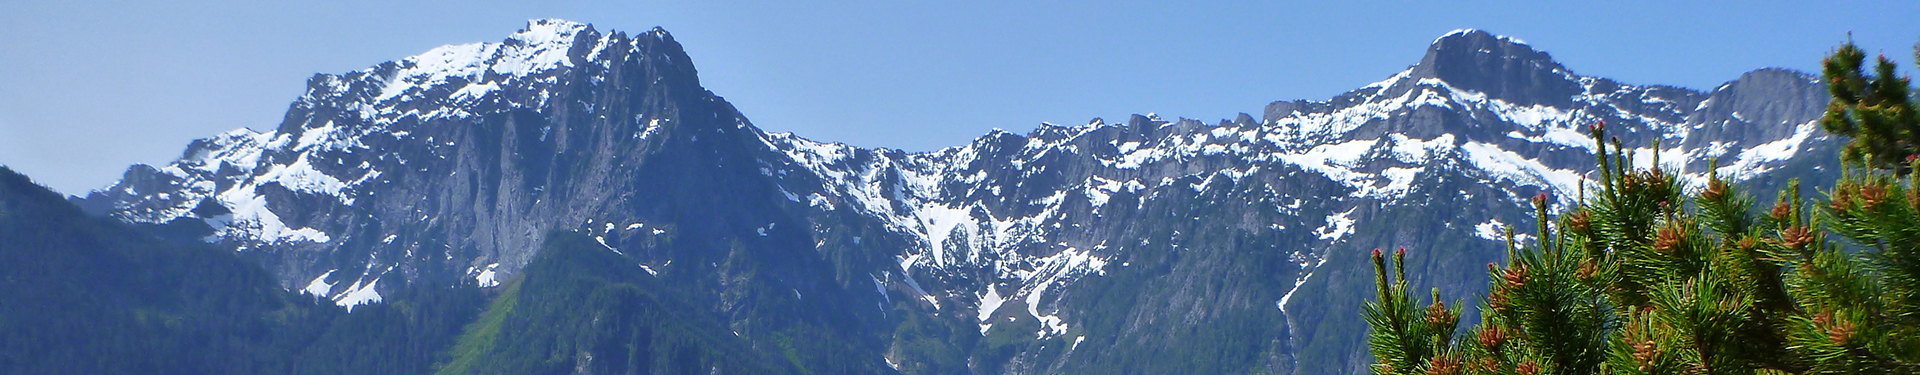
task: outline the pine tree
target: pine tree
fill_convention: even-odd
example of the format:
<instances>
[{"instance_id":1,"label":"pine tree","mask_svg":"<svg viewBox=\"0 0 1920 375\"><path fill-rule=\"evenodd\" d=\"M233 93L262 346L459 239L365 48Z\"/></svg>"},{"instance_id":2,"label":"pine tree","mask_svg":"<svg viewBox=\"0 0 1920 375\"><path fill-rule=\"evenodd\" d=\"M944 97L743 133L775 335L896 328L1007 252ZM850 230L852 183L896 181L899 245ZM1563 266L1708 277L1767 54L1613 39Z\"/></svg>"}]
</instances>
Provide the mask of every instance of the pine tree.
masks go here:
<instances>
[{"instance_id":1,"label":"pine tree","mask_svg":"<svg viewBox=\"0 0 1920 375\"><path fill-rule=\"evenodd\" d=\"M1842 157L1851 162L1863 162L1872 166L1896 169L1901 173L1908 172L1903 168L1920 150L1920 117L1916 117L1909 91L1910 79L1896 75L1896 64L1883 55L1879 56L1873 72L1869 74L1864 72L1865 53L1850 41L1823 62L1823 74L1833 99L1822 121L1823 128L1830 133L1851 137ZM1916 60L1920 60L1920 48L1916 48Z\"/></svg>"},{"instance_id":2,"label":"pine tree","mask_svg":"<svg viewBox=\"0 0 1920 375\"><path fill-rule=\"evenodd\" d=\"M1436 289L1424 309L1417 307L1401 266L1405 251L1395 252L1391 263L1376 250L1373 257L1380 296L1365 307L1375 374L1875 374L1920 374L1920 179L1908 173L1920 165L1913 157L1920 126L1914 125L1906 79L1896 78L1884 57L1874 76L1859 75L1860 50L1848 43L1826 61L1835 99L1823 123L1834 133L1851 137L1842 178L1827 193L1826 205L1804 202L1795 181L1765 212L1754 212L1754 201L1714 174L1696 194L1685 193L1678 176L1660 168L1638 169L1617 140L1606 138L1603 123L1589 128L1597 145L1598 183L1549 226L1548 196L1533 198L1540 224L1526 237L1508 228L1508 261L1489 265L1491 290L1479 306L1482 320L1464 332L1458 327L1459 303L1447 308ZM1845 238L1829 242L1827 232Z\"/></svg>"}]
</instances>

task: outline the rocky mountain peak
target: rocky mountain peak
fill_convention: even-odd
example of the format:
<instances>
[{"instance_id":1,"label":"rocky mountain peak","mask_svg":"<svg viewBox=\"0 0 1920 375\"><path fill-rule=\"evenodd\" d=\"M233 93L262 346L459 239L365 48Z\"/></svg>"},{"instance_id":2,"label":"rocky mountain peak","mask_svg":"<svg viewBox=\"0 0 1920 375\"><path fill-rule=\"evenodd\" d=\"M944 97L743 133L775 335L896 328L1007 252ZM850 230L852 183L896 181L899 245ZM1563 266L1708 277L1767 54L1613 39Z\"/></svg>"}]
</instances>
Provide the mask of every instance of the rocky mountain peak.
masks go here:
<instances>
[{"instance_id":1,"label":"rocky mountain peak","mask_svg":"<svg viewBox=\"0 0 1920 375\"><path fill-rule=\"evenodd\" d=\"M528 20L526 26L511 36L507 40L517 40L532 44L560 43L564 45L570 45L573 41L573 37L584 31L591 34L593 30L592 26L589 24L554 18Z\"/></svg>"},{"instance_id":2,"label":"rocky mountain peak","mask_svg":"<svg viewBox=\"0 0 1920 375\"><path fill-rule=\"evenodd\" d=\"M579 93L581 89L604 86L634 93L683 93L699 97L712 96L701 87L690 58L666 30L657 27L631 36L617 30L603 34L588 24L557 19L534 19L520 30L498 42L474 43L441 46L417 55L342 74L319 74L309 79L307 92L295 101L277 132L291 135L304 146L309 132L334 133L350 138L369 133L396 130L414 132L405 123L429 124L446 119L473 119L520 109L540 109ZM655 125L678 124L664 119ZM604 107L618 103L593 103Z\"/></svg>"},{"instance_id":3,"label":"rocky mountain peak","mask_svg":"<svg viewBox=\"0 0 1920 375\"><path fill-rule=\"evenodd\" d=\"M355 253L319 262L301 261L270 265L288 286L368 284L391 271L414 278L431 273L458 273L497 262L500 274L509 275L531 258L531 250L546 231L576 225L587 218L611 219L604 205L572 204L575 200L612 201L604 184L578 182L618 176L667 174L649 160L702 160L699 166L752 171L741 145L757 145L759 133L731 105L701 87L685 50L664 30L601 33L584 23L546 19L529 21L525 28L498 42L451 45L352 72L316 75L273 132L241 130L194 142L178 161L165 166L134 166L118 185L75 200L88 210L139 223L205 222L192 236L239 249L273 248L281 252ZM446 252L439 262L406 262L390 254L407 254L424 246ZM502 217L463 209L476 205L538 213ZM317 288L315 294L336 297L352 293L336 288ZM346 305L368 300L335 298ZM512 231L486 225L515 225Z\"/></svg>"},{"instance_id":4,"label":"rocky mountain peak","mask_svg":"<svg viewBox=\"0 0 1920 375\"><path fill-rule=\"evenodd\" d=\"M1479 30L1465 29L1449 33L1435 40L1419 63L1411 69L1411 77L1416 79L1436 78L1456 88L1484 93L1493 98L1521 105L1541 104L1562 107L1570 103L1573 96L1581 93L1583 89L1574 75L1545 52L1536 50L1519 39L1493 34Z\"/></svg>"},{"instance_id":5,"label":"rocky mountain peak","mask_svg":"<svg viewBox=\"0 0 1920 375\"><path fill-rule=\"evenodd\" d=\"M1459 30L1436 39L1419 63L1377 83L1325 100L1283 101L1214 125L1180 116L1137 115L1074 126L1044 124L1025 134L996 130L965 145L921 153L812 141L789 133L762 133L726 101L700 87L692 62L664 29L628 34L560 20L536 20L503 41L448 46L358 71L314 77L277 132L236 131L195 142L174 164L133 167L119 184L80 200L89 210L136 223L196 230L189 239L239 251L269 267L283 287L353 306L402 297L421 284L499 288L532 261L550 232L572 231L590 251L628 263L630 274L696 298L696 311L722 317L737 328L713 332L768 347L806 340L767 334L769 326L803 321L827 343L847 344L832 354L910 373L1217 373L1257 367L1262 373L1362 373L1366 362L1356 310L1368 282L1364 250L1390 246L1445 255L1412 270L1425 285L1468 294L1487 284L1477 266L1501 259L1506 226L1533 221L1527 198L1545 192L1565 201L1578 196L1595 157L1584 126L1604 120L1637 159L1687 162L1686 178L1697 179L1715 157L1723 175L1758 186L1809 171L1807 155L1833 154L1813 122L1824 104L1818 84L1800 73L1761 70L1709 92L1580 77L1522 41L1477 30ZM1233 354L1237 359L1158 356L1183 351Z\"/></svg>"}]
</instances>

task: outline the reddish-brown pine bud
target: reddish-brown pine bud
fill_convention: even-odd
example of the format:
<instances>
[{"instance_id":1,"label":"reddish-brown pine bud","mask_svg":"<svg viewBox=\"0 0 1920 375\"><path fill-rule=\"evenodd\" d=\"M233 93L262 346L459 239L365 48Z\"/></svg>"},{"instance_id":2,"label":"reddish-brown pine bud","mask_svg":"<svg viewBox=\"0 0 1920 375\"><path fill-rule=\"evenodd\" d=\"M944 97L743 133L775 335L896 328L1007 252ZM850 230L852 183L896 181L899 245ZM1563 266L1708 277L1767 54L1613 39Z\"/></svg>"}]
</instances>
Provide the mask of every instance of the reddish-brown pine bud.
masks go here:
<instances>
[{"instance_id":1,"label":"reddish-brown pine bud","mask_svg":"<svg viewBox=\"0 0 1920 375\"><path fill-rule=\"evenodd\" d=\"M1835 316L1834 312L1828 311L1824 311L1817 314L1814 319L1816 325L1827 331L1830 341L1837 345L1846 346L1854 334L1855 328L1852 323L1843 318Z\"/></svg>"},{"instance_id":2,"label":"reddish-brown pine bud","mask_svg":"<svg viewBox=\"0 0 1920 375\"><path fill-rule=\"evenodd\" d=\"M1874 210L1887 201L1888 195L1887 189L1879 184L1868 184L1860 189L1860 197L1864 204L1863 207L1869 210Z\"/></svg>"},{"instance_id":3,"label":"reddish-brown pine bud","mask_svg":"<svg viewBox=\"0 0 1920 375\"><path fill-rule=\"evenodd\" d=\"M1542 206L1546 204L1548 198L1547 194L1543 192L1538 194L1532 198L1532 202L1537 206Z\"/></svg>"},{"instance_id":4,"label":"reddish-brown pine bud","mask_svg":"<svg viewBox=\"0 0 1920 375\"><path fill-rule=\"evenodd\" d=\"M1427 374L1432 375L1455 375L1460 373L1460 360L1451 356L1442 354L1434 356L1430 361Z\"/></svg>"},{"instance_id":5,"label":"reddish-brown pine bud","mask_svg":"<svg viewBox=\"0 0 1920 375\"><path fill-rule=\"evenodd\" d=\"M1799 249L1812 243L1814 239L1813 231L1808 227L1803 226L1786 229L1781 235L1785 246L1795 249Z\"/></svg>"},{"instance_id":6,"label":"reddish-brown pine bud","mask_svg":"<svg viewBox=\"0 0 1920 375\"><path fill-rule=\"evenodd\" d=\"M1372 250L1371 256L1376 259L1378 259L1382 257L1382 253L1380 249L1377 248Z\"/></svg>"},{"instance_id":7,"label":"reddish-brown pine bud","mask_svg":"<svg viewBox=\"0 0 1920 375\"><path fill-rule=\"evenodd\" d=\"M1648 333L1640 329L1634 329L1630 328L1624 330L1624 341L1627 342L1632 350L1632 355L1639 369L1643 372L1647 371L1655 354L1657 349L1652 341L1646 337ZM1641 309L1633 315L1636 319L1645 317L1645 314L1651 309Z\"/></svg>"},{"instance_id":8,"label":"reddish-brown pine bud","mask_svg":"<svg viewBox=\"0 0 1920 375\"><path fill-rule=\"evenodd\" d=\"M1528 271L1524 265L1518 264L1506 269L1501 277L1506 283L1509 288L1517 289L1524 286L1528 277Z\"/></svg>"},{"instance_id":9,"label":"reddish-brown pine bud","mask_svg":"<svg viewBox=\"0 0 1920 375\"><path fill-rule=\"evenodd\" d=\"M1837 345L1847 346L1854 333L1854 326L1849 322L1842 321L1836 323L1835 327L1829 333L1830 341Z\"/></svg>"},{"instance_id":10,"label":"reddish-brown pine bud","mask_svg":"<svg viewBox=\"0 0 1920 375\"><path fill-rule=\"evenodd\" d=\"M1847 346L1847 340L1853 339L1853 321L1848 321L1842 317L1834 317L1834 315L1828 315L1828 325L1826 325L1826 338L1839 346Z\"/></svg>"},{"instance_id":11,"label":"reddish-brown pine bud","mask_svg":"<svg viewBox=\"0 0 1920 375\"><path fill-rule=\"evenodd\" d=\"M1480 330L1477 335L1477 340L1481 347L1490 350L1499 350L1507 340L1505 332L1497 326L1493 326Z\"/></svg>"},{"instance_id":12,"label":"reddish-brown pine bud","mask_svg":"<svg viewBox=\"0 0 1920 375\"><path fill-rule=\"evenodd\" d=\"M1591 130L1596 132L1604 130L1606 125L1605 121L1599 121L1591 126Z\"/></svg>"},{"instance_id":13,"label":"reddish-brown pine bud","mask_svg":"<svg viewBox=\"0 0 1920 375\"><path fill-rule=\"evenodd\" d=\"M1516 371L1523 375L1538 375L1541 371L1541 366L1535 362L1527 361L1516 366Z\"/></svg>"},{"instance_id":14,"label":"reddish-brown pine bud","mask_svg":"<svg viewBox=\"0 0 1920 375\"><path fill-rule=\"evenodd\" d=\"M1649 340L1644 340L1633 343L1633 355L1640 370L1647 371L1650 367L1659 350L1653 341Z\"/></svg>"},{"instance_id":15,"label":"reddish-brown pine bud","mask_svg":"<svg viewBox=\"0 0 1920 375\"><path fill-rule=\"evenodd\" d=\"M1427 310L1426 322L1432 325L1442 327L1452 327L1456 321L1457 317L1453 315L1451 311L1446 308L1443 302L1439 301L1435 301Z\"/></svg>"},{"instance_id":16,"label":"reddish-brown pine bud","mask_svg":"<svg viewBox=\"0 0 1920 375\"><path fill-rule=\"evenodd\" d=\"M1729 185L1723 181L1716 178L1709 181L1707 189L1702 193L1701 198L1709 200L1718 200L1725 196L1729 190Z\"/></svg>"},{"instance_id":17,"label":"reddish-brown pine bud","mask_svg":"<svg viewBox=\"0 0 1920 375\"><path fill-rule=\"evenodd\" d=\"M1405 255L1406 251L1405 247L1401 247L1396 249L1395 256L1398 257L1402 257Z\"/></svg>"},{"instance_id":18,"label":"reddish-brown pine bud","mask_svg":"<svg viewBox=\"0 0 1920 375\"><path fill-rule=\"evenodd\" d=\"M1653 248L1656 252L1664 254L1671 254L1680 245L1683 240L1680 229L1670 225L1662 227L1657 233Z\"/></svg>"},{"instance_id":19,"label":"reddish-brown pine bud","mask_svg":"<svg viewBox=\"0 0 1920 375\"><path fill-rule=\"evenodd\" d=\"M1773 207L1769 215L1776 221L1786 221L1790 216L1792 211L1792 207L1784 202Z\"/></svg>"},{"instance_id":20,"label":"reddish-brown pine bud","mask_svg":"<svg viewBox=\"0 0 1920 375\"><path fill-rule=\"evenodd\" d=\"M1591 212L1582 210L1570 214L1568 220L1570 229L1577 233L1586 234L1591 234Z\"/></svg>"},{"instance_id":21,"label":"reddish-brown pine bud","mask_svg":"<svg viewBox=\"0 0 1920 375\"><path fill-rule=\"evenodd\" d=\"M1850 208L1853 204L1852 194L1850 194L1847 190L1842 188L1843 189L1836 189L1830 204L1832 209L1835 211L1844 211Z\"/></svg>"},{"instance_id":22,"label":"reddish-brown pine bud","mask_svg":"<svg viewBox=\"0 0 1920 375\"><path fill-rule=\"evenodd\" d=\"M1495 288L1490 294L1488 298L1488 303L1491 308L1496 311L1506 311L1509 306L1510 302L1509 298L1507 296L1507 289L1503 288Z\"/></svg>"},{"instance_id":23,"label":"reddish-brown pine bud","mask_svg":"<svg viewBox=\"0 0 1920 375\"><path fill-rule=\"evenodd\" d=\"M1591 280L1597 273L1598 267L1594 262L1584 260L1580 262L1580 266L1576 272L1577 277L1582 280Z\"/></svg>"}]
</instances>

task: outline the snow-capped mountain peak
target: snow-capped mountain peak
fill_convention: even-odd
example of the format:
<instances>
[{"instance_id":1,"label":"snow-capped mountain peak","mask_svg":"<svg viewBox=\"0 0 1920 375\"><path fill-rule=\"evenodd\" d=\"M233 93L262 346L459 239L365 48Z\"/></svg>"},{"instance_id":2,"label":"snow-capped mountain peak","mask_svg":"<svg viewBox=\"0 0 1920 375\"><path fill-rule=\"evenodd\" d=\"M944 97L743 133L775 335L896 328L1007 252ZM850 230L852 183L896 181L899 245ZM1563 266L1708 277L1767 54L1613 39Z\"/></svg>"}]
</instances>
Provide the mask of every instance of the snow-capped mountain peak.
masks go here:
<instances>
[{"instance_id":1,"label":"snow-capped mountain peak","mask_svg":"<svg viewBox=\"0 0 1920 375\"><path fill-rule=\"evenodd\" d=\"M488 142L490 147L512 146L507 155L535 155L563 147L584 132L561 124L531 124L510 136L472 134L471 128L498 128L528 114L566 112L610 127L602 135L611 142L645 145L685 120L661 109L582 105L574 97L587 90L616 87L704 95L682 50L663 29L631 37L621 33L601 34L585 23L540 18L501 41L441 46L414 56L343 74L318 74L308 81L308 91L295 101L285 121L273 132L261 133L243 129L192 143L180 160L160 168L136 166L118 186L93 193L82 206L138 223L167 223L183 218L203 222L211 228L204 239L244 250L267 248L352 249L361 253L381 253L363 248L369 241L380 240L373 247L420 247L420 242L399 242L388 236L407 237L392 228L375 233L354 233L345 222L369 219L369 199L387 202L391 186L415 185L418 174L461 168L451 164L475 143ZM315 274L332 284L371 284L400 261L369 256L346 260L304 264L281 277L290 285L320 282ZM433 222L432 215L409 214L401 222ZM517 269L531 254L523 254L502 273ZM730 107L712 108L704 98L701 109L732 111ZM610 72L629 69L636 71L622 76ZM709 115L697 122L716 120L723 116ZM728 128L745 122L725 119ZM611 82L612 77L623 77L629 82ZM363 269L362 273L347 273L346 268ZM356 288L333 288L336 294ZM407 265L400 272L418 271ZM545 187L527 186L544 193Z\"/></svg>"},{"instance_id":2,"label":"snow-capped mountain peak","mask_svg":"<svg viewBox=\"0 0 1920 375\"><path fill-rule=\"evenodd\" d=\"M449 98L454 101L478 99L510 80L538 74L558 68L572 67L574 63L571 51L577 43L596 36L591 27L585 24L555 19L539 19L528 22L526 28L512 35L502 42L449 45L435 48L422 54L398 60L387 74L386 85L380 88L376 101L385 102L398 98L413 99L407 95L421 95L423 91L435 89L451 83L464 83L453 90Z\"/></svg>"},{"instance_id":3,"label":"snow-capped mountain peak","mask_svg":"<svg viewBox=\"0 0 1920 375\"><path fill-rule=\"evenodd\" d=\"M1042 124L1023 134L996 130L963 145L920 153L864 148L757 130L727 102L701 88L690 60L663 29L630 36L562 20L535 20L502 42L452 45L358 71L315 76L275 133L238 131L195 142L180 160L163 167L135 166L120 183L81 201L91 209L135 222L205 228L198 238L252 254L270 265L285 285L349 304L378 302L387 288L427 281L497 287L531 261L545 234L559 229L590 233L598 245L646 269L646 275L712 288L718 311L786 305L828 321L882 327L873 337L887 337L900 312L964 320L956 333L1029 337L1028 350L980 363L1018 373L1064 372L1204 343L1203 337L1237 337L1238 367L1325 373L1351 370L1342 359L1292 358L1313 345L1353 345L1296 327L1358 327L1327 312L1353 307L1343 286L1365 270L1362 249L1403 245L1447 254L1418 278L1439 286L1484 285L1477 267L1500 257L1499 226L1534 220L1526 199L1545 192L1564 206L1581 194L1597 150L1585 129L1603 120L1642 167L1657 159L1693 182L1712 172L1764 188L1786 170L1807 173L1809 156L1829 153L1831 143L1812 123L1825 103L1819 84L1803 73L1763 69L1710 91L1628 84L1578 75L1527 43L1477 30L1459 30L1436 39L1417 63L1381 81L1332 98L1273 102L1258 119L1245 113L1213 123L1153 114L1074 125ZM889 362L912 349L895 342Z\"/></svg>"}]
</instances>

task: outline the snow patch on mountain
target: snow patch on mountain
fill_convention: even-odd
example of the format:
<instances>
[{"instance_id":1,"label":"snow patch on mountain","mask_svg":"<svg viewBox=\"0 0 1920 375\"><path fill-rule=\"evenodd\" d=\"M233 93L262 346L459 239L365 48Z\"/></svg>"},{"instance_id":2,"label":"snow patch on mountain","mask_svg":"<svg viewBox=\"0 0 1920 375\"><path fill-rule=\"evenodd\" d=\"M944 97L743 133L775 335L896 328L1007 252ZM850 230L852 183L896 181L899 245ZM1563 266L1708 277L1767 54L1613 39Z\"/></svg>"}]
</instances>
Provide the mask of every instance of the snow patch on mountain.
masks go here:
<instances>
[{"instance_id":1,"label":"snow patch on mountain","mask_svg":"<svg viewBox=\"0 0 1920 375\"><path fill-rule=\"evenodd\" d=\"M1734 162L1716 170L1724 178L1736 181L1750 179L1775 169L1771 164L1787 160L1798 154L1801 147L1818 129L1818 125L1812 122L1797 125L1792 136L1750 147L1740 152L1735 158Z\"/></svg>"},{"instance_id":2,"label":"snow patch on mountain","mask_svg":"<svg viewBox=\"0 0 1920 375\"><path fill-rule=\"evenodd\" d=\"M327 278L333 274L336 270L330 270L326 272L310 281L306 287L301 290L302 293L318 297L329 297L333 284L326 281Z\"/></svg>"},{"instance_id":3,"label":"snow patch on mountain","mask_svg":"<svg viewBox=\"0 0 1920 375\"><path fill-rule=\"evenodd\" d=\"M986 293L978 297L977 318L981 334L985 335L992 325L993 315L1007 299L1001 296L992 284L990 284Z\"/></svg>"},{"instance_id":4,"label":"snow patch on mountain","mask_svg":"<svg viewBox=\"0 0 1920 375\"><path fill-rule=\"evenodd\" d=\"M489 263L474 276L477 286L481 288L488 288L500 286L500 281L497 279L498 275L496 271L500 263Z\"/></svg>"},{"instance_id":5,"label":"snow patch on mountain","mask_svg":"<svg viewBox=\"0 0 1920 375\"><path fill-rule=\"evenodd\" d=\"M236 189L221 193L218 197L220 203L232 212L228 215L206 219L207 224L216 229L216 235L208 237L209 243L224 238L245 238L250 240L269 243L292 242L298 241L323 243L331 240L330 235L313 228L289 228L279 216L267 207L268 203L265 197L256 191L258 185L248 184Z\"/></svg>"},{"instance_id":6,"label":"snow patch on mountain","mask_svg":"<svg viewBox=\"0 0 1920 375\"><path fill-rule=\"evenodd\" d=\"M1349 209L1349 210L1336 214L1328 216L1325 220L1326 224L1315 229L1314 232L1319 239L1330 242L1339 240L1344 237L1353 233L1355 221L1351 216L1355 209Z\"/></svg>"},{"instance_id":7,"label":"snow patch on mountain","mask_svg":"<svg viewBox=\"0 0 1920 375\"><path fill-rule=\"evenodd\" d=\"M1487 173L1492 179L1508 181L1519 185L1538 187L1560 192L1555 198L1571 202L1572 196L1564 193L1576 192L1581 183L1582 175L1576 171L1548 167L1538 160L1525 157L1491 144L1476 142L1469 142L1461 147L1469 162L1481 171Z\"/></svg>"},{"instance_id":8,"label":"snow patch on mountain","mask_svg":"<svg viewBox=\"0 0 1920 375\"><path fill-rule=\"evenodd\" d=\"M346 308L350 312L357 306L364 304L378 303L382 301L382 297L376 289L380 278L374 278L363 285L358 280L346 290L342 291L338 296L334 297L334 302L338 305Z\"/></svg>"},{"instance_id":9,"label":"snow patch on mountain","mask_svg":"<svg viewBox=\"0 0 1920 375\"><path fill-rule=\"evenodd\" d=\"M586 24L554 19L530 20L526 28L499 43L475 43L443 46L396 62L399 69L381 90L375 102L422 99L427 95L427 91L456 82L465 82L449 98L457 101L476 100L501 87L501 82L487 80L491 77L516 77L532 75L563 67L573 67L567 53L572 47L577 33L589 29Z\"/></svg>"},{"instance_id":10,"label":"snow patch on mountain","mask_svg":"<svg viewBox=\"0 0 1920 375\"><path fill-rule=\"evenodd\" d=\"M1496 219L1489 219L1488 221L1475 225L1472 233L1476 237L1487 240L1504 242L1506 239L1504 232L1507 228L1506 224Z\"/></svg>"}]
</instances>

